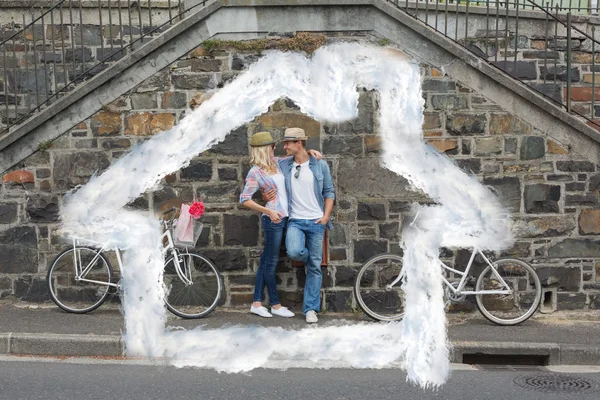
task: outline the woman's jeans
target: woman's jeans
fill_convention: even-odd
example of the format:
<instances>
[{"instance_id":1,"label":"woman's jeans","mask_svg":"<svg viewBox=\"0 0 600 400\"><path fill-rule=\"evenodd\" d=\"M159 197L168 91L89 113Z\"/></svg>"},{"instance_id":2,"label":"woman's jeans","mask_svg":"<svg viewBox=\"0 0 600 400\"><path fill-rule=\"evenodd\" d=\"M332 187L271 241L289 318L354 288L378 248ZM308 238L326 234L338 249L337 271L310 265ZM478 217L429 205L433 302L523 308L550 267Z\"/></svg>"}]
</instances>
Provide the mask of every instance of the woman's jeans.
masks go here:
<instances>
[{"instance_id":1,"label":"woman's jeans","mask_svg":"<svg viewBox=\"0 0 600 400\"><path fill-rule=\"evenodd\" d=\"M286 250L288 255L292 260L303 262L307 268L304 291L303 312L304 316L310 310L320 312L320 291L322 283L322 271L321 267L323 242L326 229L325 225L319 223L315 223L317 220L290 219L288 225L286 236Z\"/></svg>"},{"instance_id":2,"label":"woman's jeans","mask_svg":"<svg viewBox=\"0 0 600 400\"><path fill-rule=\"evenodd\" d=\"M276 268L278 264L283 235L287 224L287 217L282 219L280 223L273 223L269 217L262 215L261 220L264 236L264 249L260 259L260 263L257 271L256 278L253 302L261 302L265 285L269 296L269 302L271 306L280 304L279 296L276 287Z\"/></svg>"}]
</instances>

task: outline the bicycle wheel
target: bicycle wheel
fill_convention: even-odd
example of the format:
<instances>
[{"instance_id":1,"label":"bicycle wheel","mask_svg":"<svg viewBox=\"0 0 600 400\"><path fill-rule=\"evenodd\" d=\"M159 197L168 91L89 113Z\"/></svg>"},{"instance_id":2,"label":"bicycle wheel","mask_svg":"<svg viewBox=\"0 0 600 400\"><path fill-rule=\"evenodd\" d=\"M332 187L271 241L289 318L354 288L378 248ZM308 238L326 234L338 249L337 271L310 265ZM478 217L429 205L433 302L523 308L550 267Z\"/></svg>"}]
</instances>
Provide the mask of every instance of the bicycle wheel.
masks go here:
<instances>
[{"instance_id":1,"label":"bicycle wheel","mask_svg":"<svg viewBox=\"0 0 600 400\"><path fill-rule=\"evenodd\" d=\"M388 287L399 275L402 269L402 257L392 254L382 254L373 257L366 262L360 269L357 275L354 286L354 293L359 307L370 317L376 320L383 321L391 321L400 320L404 314L404 293L401 288L404 278L399 281L392 287Z\"/></svg>"},{"instance_id":2,"label":"bicycle wheel","mask_svg":"<svg viewBox=\"0 0 600 400\"><path fill-rule=\"evenodd\" d=\"M511 294L476 294L476 301L478 308L485 318L499 325L515 325L525 321L534 314L540 302L541 296L541 286L539 278L533 268L523 261L512 259L503 259L493 263L497 273L511 289ZM476 291L485 290L502 290L506 288L494 273L492 267L488 265L477 279L476 286Z\"/></svg>"},{"instance_id":3,"label":"bicycle wheel","mask_svg":"<svg viewBox=\"0 0 600 400\"><path fill-rule=\"evenodd\" d=\"M181 272L189 282L183 281L177 272L173 256L166 262L163 279L165 287L165 302L169 311L182 318L200 318L206 316L216 308L221 297L223 287L220 275L217 269L209 259L201 255L192 253L178 254Z\"/></svg>"},{"instance_id":4,"label":"bicycle wheel","mask_svg":"<svg viewBox=\"0 0 600 400\"><path fill-rule=\"evenodd\" d=\"M65 250L56 257L48 271L47 279L50 297L59 308L71 313L85 313L95 310L108 298L110 288L108 284L112 282L113 272L110 264L106 257L95 249L77 246L76 251L72 248ZM74 255L78 258L78 268L84 272L87 270L82 280L76 278Z\"/></svg>"}]
</instances>

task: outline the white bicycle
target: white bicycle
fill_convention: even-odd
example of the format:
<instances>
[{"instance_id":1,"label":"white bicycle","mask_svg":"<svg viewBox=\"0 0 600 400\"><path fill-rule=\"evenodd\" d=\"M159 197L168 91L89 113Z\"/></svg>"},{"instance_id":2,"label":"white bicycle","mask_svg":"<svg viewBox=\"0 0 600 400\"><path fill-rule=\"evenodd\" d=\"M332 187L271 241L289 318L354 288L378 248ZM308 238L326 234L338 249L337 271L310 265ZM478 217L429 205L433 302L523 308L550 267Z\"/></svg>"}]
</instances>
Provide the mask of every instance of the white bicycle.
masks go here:
<instances>
[{"instance_id":1,"label":"white bicycle","mask_svg":"<svg viewBox=\"0 0 600 400\"><path fill-rule=\"evenodd\" d=\"M47 279L50 295L55 304L66 312L83 314L94 310L101 306L112 292L119 291L120 285L114 282L113 268L104 252L110 249L109 243L95 243L86 239L72 237L72 246L62 252L56 257L48 271ZM182 318L200 318L206 316L217 307L223 290L222 280L219 272L211 260L200 254L190 252L187 248L179 249L174 244L172 231L176 207L163 212L163 217L171 213L173 218L163 221L165 231L161 239L166 240L166 245L163 249L163 254L170 253L170 257L166 260L163 278L165 293L165 302L169 311ZM119 248L113 247L120 270L124 269ZM81 246L82 243L97 245L98 248Z\"/></svg>"},{"instance_id":2,"label":"white bicycle","mask_svg":"<svg viewBox=\"0 0 600 400\"><path fill-rule=\"evenodd\" d=\"M484 317L490 321L500 325L516 325L525 321L533 315L539 306L541 298L541 284L538 276L534 269L523 261L515 259L501 259L493 262L479 249L474 248L466 268L462 271L448 266L440 261L443 270L442 279L445 286L446 305L464 301L467 295L475 295L477 307ZM404 315L404 294L402 287L406 278L402 271L402 256L387 253L374 256L361 267L355 279L354 292L358 305L368 316L381 321L393 321L402 319ZM486 265L476 279L469 273L477 255L481 256ZM467 285L474 284L474 290L466 289ZM449 281L448 273L455 274Z\"/></svg>"}]
</instances>

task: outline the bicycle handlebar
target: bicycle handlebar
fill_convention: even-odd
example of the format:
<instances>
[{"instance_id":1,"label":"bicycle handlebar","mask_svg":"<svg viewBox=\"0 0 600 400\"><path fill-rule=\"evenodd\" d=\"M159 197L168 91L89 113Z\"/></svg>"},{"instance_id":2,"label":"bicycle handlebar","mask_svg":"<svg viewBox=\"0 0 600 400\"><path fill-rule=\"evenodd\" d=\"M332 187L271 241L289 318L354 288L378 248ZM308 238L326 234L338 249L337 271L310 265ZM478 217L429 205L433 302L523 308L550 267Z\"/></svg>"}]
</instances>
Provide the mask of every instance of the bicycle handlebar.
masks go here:
<instances>
[{"instance_id":1,"label":"bicycle handlebar","mask_svg":"<svg viewBox=\"0 0 600 400\"><path fill-rule=\"evenodd\" d=\"M175 207L173 207L163 212L162 215L165 216L170 213L175 211L178 209Z\"/></svg>"}]
</instances>

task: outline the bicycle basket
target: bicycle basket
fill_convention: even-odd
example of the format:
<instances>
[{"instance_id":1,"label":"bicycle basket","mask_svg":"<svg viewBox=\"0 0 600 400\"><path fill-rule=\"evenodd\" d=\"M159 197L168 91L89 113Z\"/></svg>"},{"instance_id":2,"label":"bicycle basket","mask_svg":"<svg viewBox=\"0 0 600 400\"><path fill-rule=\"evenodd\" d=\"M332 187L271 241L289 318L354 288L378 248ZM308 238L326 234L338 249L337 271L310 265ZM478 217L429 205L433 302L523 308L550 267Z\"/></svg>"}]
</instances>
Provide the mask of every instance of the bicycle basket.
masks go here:
<instances>
[{"instance_id":1,"label":"bicycle basket","mask_svg":"<svg viewBox=\"0 0 600 400\"><path fill-rule=\"evenodd\" d=\"M191 237L188 235L184 237L178 233L177 226L179 221L175 221L173 224L172 230L171 232L175 246L182 247L195 247L196 244L202 232L203 226L202 222L197 219L191 219L188 223L187 230L191 224L192 233Z\"/></svg>"}]
</instances>

